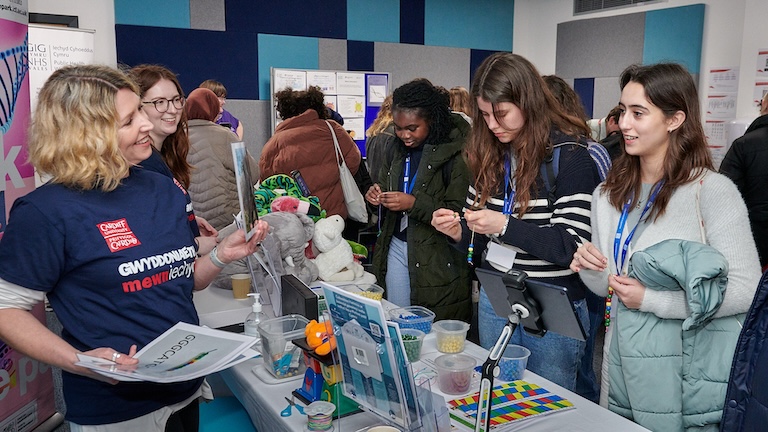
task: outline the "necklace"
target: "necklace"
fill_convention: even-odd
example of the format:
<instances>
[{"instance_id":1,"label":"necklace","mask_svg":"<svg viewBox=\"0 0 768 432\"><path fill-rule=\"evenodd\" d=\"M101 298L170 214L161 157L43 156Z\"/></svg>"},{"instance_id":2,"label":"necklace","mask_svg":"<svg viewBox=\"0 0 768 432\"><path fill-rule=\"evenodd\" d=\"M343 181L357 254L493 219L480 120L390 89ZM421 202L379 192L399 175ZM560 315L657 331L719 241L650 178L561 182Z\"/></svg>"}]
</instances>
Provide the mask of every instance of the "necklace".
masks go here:
<instances>
[{"instance_id":1,"label":"necklace","mask_svg":"<svg viewBox=\"0 0 768 432\"><path fill-rule=\"evenodd\" d=\"M475 231L473 228L472 230L471 237L469 247L468 245L467 259L467 263L471 266L473 266L474 240L475 235Z\"/></svg>"}]
</instances>

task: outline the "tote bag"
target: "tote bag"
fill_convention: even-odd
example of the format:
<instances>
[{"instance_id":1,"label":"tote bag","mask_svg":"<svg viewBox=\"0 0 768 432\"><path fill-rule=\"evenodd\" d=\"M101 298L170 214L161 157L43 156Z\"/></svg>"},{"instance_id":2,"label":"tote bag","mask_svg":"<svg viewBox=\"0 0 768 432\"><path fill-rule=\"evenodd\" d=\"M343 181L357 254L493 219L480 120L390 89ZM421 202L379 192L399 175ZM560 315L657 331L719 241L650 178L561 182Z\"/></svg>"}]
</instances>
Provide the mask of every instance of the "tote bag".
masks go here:
<instances>
[{"instance_id":1,"label":"tote bag","mask_svg":"<svg viewBox=\"0 0 768 432\"><path fill-rule=\"evenodd\" d=\"M335 133L331 124L327 121L326 122L333 138L339 172L344 198L348 213L348 217L358 222L364 223L368 223L368 214L364 198L358 188L353 176L347 166L342 153Z\"/></svg>"}]
</instances>

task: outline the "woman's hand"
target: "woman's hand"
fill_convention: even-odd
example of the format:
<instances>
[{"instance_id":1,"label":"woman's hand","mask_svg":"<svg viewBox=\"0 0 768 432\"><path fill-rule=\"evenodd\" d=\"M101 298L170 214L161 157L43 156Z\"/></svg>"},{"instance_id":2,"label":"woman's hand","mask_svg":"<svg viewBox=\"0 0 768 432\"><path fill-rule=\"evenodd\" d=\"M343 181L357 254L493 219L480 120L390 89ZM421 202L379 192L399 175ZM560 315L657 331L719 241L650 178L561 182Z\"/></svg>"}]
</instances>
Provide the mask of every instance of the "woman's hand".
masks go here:
<instances>
[{"instance_id":1,"label":"woman's hand","mask_svg":"<svg viewBox=\"0 0 768 432\"><path fill-rule=\"evenodd\" d=\"M378 202L391 211L406 211L411 209L415 202L415 196L402 192L397 191L395 192L383 192L378 195Z\"/></svg>"},{"instance_id":2,"label":"woman's hand","mask_svg":"<svg viewBox=\"0 0 768 432\"><path fill-rule=\"evenodd\" d=\"M88 356L107 360L122 366L121 369L129 369L139 363L138 359L133 358L137 351L137 345L132 345L127 354L120 353L114 349L105 347L94 349L82 353ZM117 384L119 381L97 373L90 369L78 366L76 366L72 372L89 377L93 379L111 384Z\"/></svg>"},{"instance_id":3,"label":"woman's hand","mask_svg":"<svg viewBox=\"0 0 768 432\"><path fill-rule=\"evenodd\" d=\"M378 206L380 203L379 199L382 191L379 184L374 183L368 190L365 195L366 201L373 205Z\"/></svg>"},{"instance_id":4,"label":"woman's hand","mask_svg":"<svg viewBox=\"0 0 768 432\"><path fill-rule=\"evenodd\" d=\"M642 304L646 288L636 279L624 276L609 275L608 281L610 286L618 297L627 308L634 309L639 309Z\"/></svg>"},{"instance_id":5,"label":"woman's hand","mask_svg":"<svg viewBox=\"0 0 768 432\"><path fill-rule=\"evenodd\" d=\"M245 241L245 232L239 229L225 238L218 244L217 255L222 262L227 263L243 258L252 254L256 251L259 245L266 237L269 231L269 224L263 220L258 220L254 225L255 229L254 233L248 242Z\"/></svg>"},{"instance_id":6,"label":"woman's hand","mask_svg":"<svg viewBox=\"0 0 768 432\"><path fill-rule=\"evenodd\" d=\"M453 241L457 242L461 239L462 231L462 227L460 223L461 218L460 215L452 210L444 208L441 208L434 211L431 220L431 225L438 231L450 237Z\"/></svg>"},{"instance_id":7,"label":"woman's hand","mask_svg":"<svg viewBox=\"0 0 768 432\"><path fill-rule=\"evenodd\" d=\"M581 247L580 245L574 254L573 259L570 265L570 269L575 272L579 272L583 268L598 271L603 271L606 269L608 262L606 257L599 251L595 245L589 242L585 242Z\"/></svg>"},{"instance_id":8,"label":"woman's hand","mask_svg":"<svg viewBox=\"0 0 768 432\"><path fill-rule=\"evenodd\" d=\"M464 215L468 228L478 234L497 234L501 232L507 222L507 216L497 211L483 209L481 210L466 210Z\"/></svg>"},{"instance_id":9,"label":"woman's hand","mask_svg":"<svg viewBox=\"0 0 768 432\"><path fill-rule=\"evenodd\" d=\"M210 237L215 237L218 235L218 231L205 219L199 216L195 216L196 220L201 236Z\"/></svg>"}]
</instances>

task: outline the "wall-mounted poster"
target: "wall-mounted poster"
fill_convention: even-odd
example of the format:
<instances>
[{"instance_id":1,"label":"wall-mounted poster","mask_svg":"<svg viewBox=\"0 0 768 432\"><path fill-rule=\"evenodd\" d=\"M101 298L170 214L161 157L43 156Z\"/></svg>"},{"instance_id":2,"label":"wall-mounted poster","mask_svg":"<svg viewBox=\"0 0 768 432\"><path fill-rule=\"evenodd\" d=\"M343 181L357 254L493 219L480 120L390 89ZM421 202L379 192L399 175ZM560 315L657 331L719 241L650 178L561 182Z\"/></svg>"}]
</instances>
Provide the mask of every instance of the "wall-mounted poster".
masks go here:
<instances>
[{"instance_id":1,"label":"wall-mounted poster","mask_svg":"<svg viewBox=\"0 0 768 432\"><path fill-rule=\"evenodd\" d=\"M275 92L290 86L295 90L304 90L310 86L317 86L323 91L325 105L339 113L342 117L344 122L343 126L350 134L357 144L363 156L365 156L365 131L377 116L380 107L389 92L389 73L382 73L286 69L272 68L271 92L272 118L272 133L281 121L276 110L276 101L274 97Z\"/></svg>"}]
</instances>

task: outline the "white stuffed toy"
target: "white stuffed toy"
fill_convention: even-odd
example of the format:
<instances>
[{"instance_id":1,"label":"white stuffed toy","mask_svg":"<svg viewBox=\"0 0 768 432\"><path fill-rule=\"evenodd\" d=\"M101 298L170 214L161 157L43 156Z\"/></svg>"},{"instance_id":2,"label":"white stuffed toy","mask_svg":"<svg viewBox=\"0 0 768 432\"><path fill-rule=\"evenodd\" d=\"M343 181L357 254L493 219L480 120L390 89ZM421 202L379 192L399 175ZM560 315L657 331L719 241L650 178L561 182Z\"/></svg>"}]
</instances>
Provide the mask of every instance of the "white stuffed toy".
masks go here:
<instances>
[{"instance_id":1,"label":"white stuffed toy","mask_svg":"<svg viewBox=\"0 0 768 432\"><path fill-rule=\"evenodd\" d=\"M354 261L351 247L347 241L343 239L342 235L345 225L343 218L337 214L327 218L316 221L313 239L313 245L320 252L313 261L319 270L319 278L324 281L351 281L362 277L365 273L362 265Z\"/></svg>"}]
</instances>

